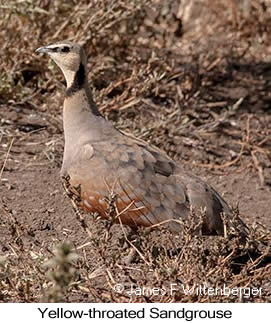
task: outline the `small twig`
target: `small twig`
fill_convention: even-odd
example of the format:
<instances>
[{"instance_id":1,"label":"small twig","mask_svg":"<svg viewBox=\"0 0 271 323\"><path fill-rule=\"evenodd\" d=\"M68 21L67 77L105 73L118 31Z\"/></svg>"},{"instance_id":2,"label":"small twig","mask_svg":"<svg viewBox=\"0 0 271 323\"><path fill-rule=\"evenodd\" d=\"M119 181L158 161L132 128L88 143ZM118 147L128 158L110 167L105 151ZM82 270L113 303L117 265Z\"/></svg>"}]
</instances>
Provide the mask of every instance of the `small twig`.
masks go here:
<instances>
[{"instance_id":1,"label":"small twig","mask_svg":"<svg viewBox=\"0 0 271 323\"><path fill-rule=\"evenodd\" d=\"M141 252L136 247L128 238L123 226L121 219L122 218L119 218L120 222L121 229L125 238L126 242L137 252L140 257L144 262L146 264L149 266L150 266L150 264L145 258Z\"/></svg>"},{"instance_id":2,"label":"small twig","mask_svg":"<svg viewBox=\"0 0 271 323\"><path fill-rule=\"evenodd\" d=\"M263 173L263 169L256 155L256 153L253 149L253 151L251 151L251 154L253 162L258 172L260 183L261 186L264 186L265 181Z\"/></svg>"},{"instance_id":3,"label":"small twig","mask_svg":"<svg viewBox=\"0 0 271 323\"><path fill-rule=\"evenodd\" d=\"M233 165L238 162L243 154L245 145L243 142L241 145L241 149L239 153L235 159L231 161L221 165L214 165L198 163L194 164L197 166L206 168L221 169L226 168Z\"/></svg>"},{"instance_id":4,"label":"small twig","mask_svg":"<svg viewBox=\"0 0 271 323\"><path fill-rule=\"evenodd\" d=\"M0 171L0 180L1 180L4 169L6 165L7 161L9 155L14 141L14 137L13 137L10 144L7 152L6 155L3 165Z\"/></svg>"}]
</instances>

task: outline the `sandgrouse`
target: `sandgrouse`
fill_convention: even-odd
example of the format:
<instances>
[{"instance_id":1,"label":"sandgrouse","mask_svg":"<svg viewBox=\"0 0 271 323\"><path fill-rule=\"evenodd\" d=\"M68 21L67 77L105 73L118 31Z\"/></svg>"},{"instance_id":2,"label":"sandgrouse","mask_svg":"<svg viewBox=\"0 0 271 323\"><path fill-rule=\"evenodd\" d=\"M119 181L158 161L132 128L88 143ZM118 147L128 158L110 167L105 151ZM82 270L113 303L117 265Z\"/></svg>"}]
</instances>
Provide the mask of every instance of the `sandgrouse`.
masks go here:
<instances>
[{"instance_id":1,"label":"sandgrouse","mask_svg":"<svg viewBox=\"0 0 271 323\"><path fill-rule=\"evenodd\" d=\"M100 114L93 100L87 77L87 61L84 51L80 45L67 41L56 43L36 49L40 53L47 53L61 69L65 77L67 85L64 104L63 115L65 146L61 174L70 197L74 196L77 206L88 212L98 212L101 217L114 220L133 227L140 226L152 226L163 222L174 232L181 230L181 219L185 219L189 216L192 207L196 212L205 210L205 214L202 229L202 234L223 234L224 230L222 214L227 217L232 216L232 211L225 201L211 186L192 174L185 171L163 152L143 141L122 133L118 130Z\"/></svg>"}]
</instances>

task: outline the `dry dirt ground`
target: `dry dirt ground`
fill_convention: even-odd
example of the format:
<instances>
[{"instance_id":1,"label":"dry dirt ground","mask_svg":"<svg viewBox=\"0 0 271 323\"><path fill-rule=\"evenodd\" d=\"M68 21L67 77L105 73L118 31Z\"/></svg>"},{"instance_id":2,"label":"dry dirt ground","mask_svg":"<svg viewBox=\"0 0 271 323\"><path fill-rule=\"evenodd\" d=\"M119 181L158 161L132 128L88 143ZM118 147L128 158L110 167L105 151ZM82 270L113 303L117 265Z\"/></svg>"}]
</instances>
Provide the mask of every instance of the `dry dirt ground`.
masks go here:
<instances>
[{"instance_id":1,"label":"dry dirt ground","mask_svg":"<svg viewBox=\"0 0 271 323\"><path fill-rule=\"evenodd\" d=\"M270 276L271 186L271 48L270 34L271 11L264 1L258 7L253 0L250 8L223 6L219 0L204 5L200 0L190 11L185 1L170 1L165 5L158 1L135 1L134 5L125 2L103 0L89 5L87 1L74 1L72 15L69 6L43 1L28 6L11 1L1 14L1 33L2 53L0 95L0 302L78 301L115 302L161 302L178 301L265 302L271 300ZM68 200L64 195L59 176L64 143L63 139L61 113L65 86L61 73L48 59L36 56L33 49L51 42L68 38L84 41L89 58L89 77L92 82L94 96L104 114L120 129L129 132L161 148L182 165L213 185L235 209L238 205L240 216L251 230L247 242L235 232L226 237L193 237L193 219L182 235L176 236L164 230L130 232L128 228L108 224L90 215L84 215L84 224L77 219ZM117 294L112 287L116 284L155 287L167 289L170 283L187 284L204 284L208 286L255 287L264 289L263 295L253 297L192 295L187 296L180 292L173 295L129 295L125 290ZM125 261L131 249L136 251L129 264ZM52 18L57 12L58 20Z\"/></svg>"}]
</instances>

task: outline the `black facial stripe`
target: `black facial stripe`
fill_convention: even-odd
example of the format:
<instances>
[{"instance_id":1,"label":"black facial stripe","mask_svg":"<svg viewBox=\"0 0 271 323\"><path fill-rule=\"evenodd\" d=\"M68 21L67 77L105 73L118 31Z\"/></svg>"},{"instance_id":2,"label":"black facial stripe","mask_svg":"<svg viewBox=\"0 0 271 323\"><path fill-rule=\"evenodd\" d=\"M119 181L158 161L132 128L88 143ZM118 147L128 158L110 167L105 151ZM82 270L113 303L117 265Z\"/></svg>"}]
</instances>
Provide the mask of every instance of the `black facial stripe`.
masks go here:
<instances>
[{"instance_id":1,"label":"black facial stripe","mask_svg":"<svg viewBox=\"0 0 271 323\"><path fill-rule=\"evenodd\" d=\"M58 52L59 51L59 47L52 47L54 48L50 47L50 51L54 52Z\"/></svg>"},{"instance_id":2,"label":"black facial stripe","mask_svg":"<svg viewBox=\"0 0 271 323\"><path fill-rule=\"evenodd\" d=\"M69 52L70 51L70 47L66 46L65 46L61 48L61 52Z\"/></svg>"},{"instance_id":3,"label":"black facial stripe","mask_svg":"<svg viewBox=\"0 0 271 323\"><path fill-rule=\"evenodd\" d=\"M70 51L71 48L68 46L59 46L57 47L50 47L50 51L55 52L62 52L66 53Z\"/></svg>"}]
</instances>

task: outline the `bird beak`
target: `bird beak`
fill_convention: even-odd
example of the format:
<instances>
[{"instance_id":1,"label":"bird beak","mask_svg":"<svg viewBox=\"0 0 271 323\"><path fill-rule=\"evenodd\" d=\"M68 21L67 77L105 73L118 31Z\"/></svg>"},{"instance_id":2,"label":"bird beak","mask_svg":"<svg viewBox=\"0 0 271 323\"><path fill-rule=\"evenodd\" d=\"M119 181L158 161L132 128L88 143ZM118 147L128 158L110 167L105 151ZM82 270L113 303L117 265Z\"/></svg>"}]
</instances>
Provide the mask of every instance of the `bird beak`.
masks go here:
<instances>
[{"instance_id":1,"label":"bird beak","mask_svg":"<svg viewBox=\"0 0 271 323\"><path fill-rule=\"evenodd\" d=\"M49 53L51 51L50 48L46 47L41 47L37 49L34 51L37 53Z\"/></svg>"}]
</instances>

